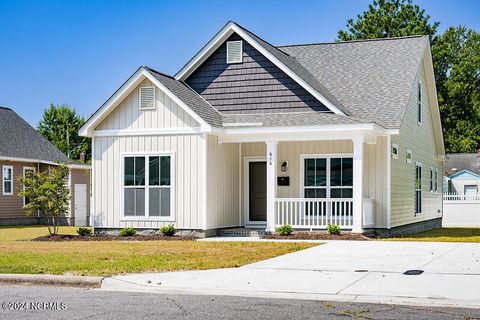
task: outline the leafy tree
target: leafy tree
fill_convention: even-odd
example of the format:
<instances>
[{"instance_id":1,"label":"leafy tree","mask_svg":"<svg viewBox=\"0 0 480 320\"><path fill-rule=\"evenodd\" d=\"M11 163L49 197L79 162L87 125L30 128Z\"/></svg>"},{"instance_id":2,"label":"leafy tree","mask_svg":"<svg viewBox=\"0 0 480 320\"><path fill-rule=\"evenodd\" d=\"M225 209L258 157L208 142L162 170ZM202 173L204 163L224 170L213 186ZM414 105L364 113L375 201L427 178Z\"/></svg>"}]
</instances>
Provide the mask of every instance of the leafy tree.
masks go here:
<instances>
[{"instance_id":1,"label":"leafy tree","mask_svg":"<svg viewBox=\"0 0 480 320\"><path fill-rule=\"evenodd\" d=\"M67 105L61 105L57 106L52 103L49 108L45 109L43 117L39 123L37 128L40 133L71 159L79 159L81 152L85 153L86 159L90 159L91 149L90 139L85 137L80 137L78 134L80 128L85 122L84 118L76 113L74 109Z\"/></svg>"},{"instance_id":2,"label":"leafy tree","mask_svg":"<svg viewBox=\"0 0 480 320\"><path fill-rule=\"evenodd\" d=\"M40 212L47 222L47 227L50 235L54 235L58 233L59 223L59 218L67 213L70 196L70 191L65 181L69 173L69 168L61 163L59 166L45 172L26 172L25 177L20 177L19 179L24 188L19 190L18 196L28 198L28 202L24 207L26 210L27 215L31 216L37 212Z\"/></svg>"},{"instance_id":3,"label":"leafy tree","mask_svg":"<svg viewBox=\"0 0 480 320\"><path fill-rule=\"evenodd\" d=\"M362 39L370 39L392 37L418 35L428 35L433 36L436 32L439 22L429 23L430 15L425 15L425 11L417 5L412 4L412 0L375 0L369 5L368 10L357 16L357 21L351 19L347 20L347 30L340 30L338 33L338 39L344 41Z\"/></svg>"},{"instance_id":4,"label":"leafy tree","mask_svg":"<svg viewBox=\"0 0 480 320\"><path fill-rule=\"evenodd\" d=\"M432 48L436 82L446 148L450 152L476 152L480 147L480 33L462 26L448 28L445 33L437 37Z\"/></svg>"}]
</instances>

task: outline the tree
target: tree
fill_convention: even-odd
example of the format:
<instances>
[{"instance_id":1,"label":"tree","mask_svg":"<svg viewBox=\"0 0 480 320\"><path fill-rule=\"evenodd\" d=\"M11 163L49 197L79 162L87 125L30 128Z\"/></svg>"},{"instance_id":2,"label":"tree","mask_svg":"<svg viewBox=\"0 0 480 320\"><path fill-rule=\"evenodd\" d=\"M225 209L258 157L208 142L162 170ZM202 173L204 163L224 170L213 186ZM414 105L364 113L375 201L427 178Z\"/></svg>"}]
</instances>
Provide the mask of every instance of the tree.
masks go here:
<instances>
[{"instance_id":1,"label":"tree","mask_svg":"<svg viewBox=\"0 0 480 320\"><path fill-rule=\"evenodd\" d=\"M448 28L444 33L436 38L432 51L437 89L443 128L445 145L448 152L476 152L480 147L480 33L462 26Z\"/></svg>"},{"instance_id":2,"label":"tree","mask_svg":"<svg viewBox=\"0 0 480 320\"><path fill-rule=\"evenodd\" d=\"M56 106L52 103L49 108L45 109L43 116L37 128L40 133L71 159L79 159L81 152L85 153L86 159L90 159L91 149L91 143L89 138L79 136L78 133L80 128L85 122L84 118L76 113L74 109L67 105L62 105Z\"/></svg>"},{"instance_id":3,"label":"tree","mask_svg":"<svg viewBox=\"0 0 480 320\"><path fill-rule=\"evenodd\" d=\"M24 207L29 216L40 212L47 222L47 227L50 235L54 235L58 233L59 223L59 218L67 213L70 196L70 191L66 183L69 172L69 168L61 163L59 166L45 172L36 172L30 171L26 173L25 177L20 177L19 179L24 188L19 191L18 196L27 198L28 202Z\"/></svg>"},{"instance_id":4,"label":"tree","mask_svg":"<svg viewBox=\"0 0 480 320\"><path fill-rule=\"evenodd\" d=\"M425 10L421 9L418 5L413 5L411 0L375 0L369 5L368 10L357 16L357 21L351 19L347 20L347 30L340 30L338 33L338 39L344 41L362 39L369 39L416 35L428 35L433 36L436 32L439 22L429 23L430 16L425 14Z\"/></svg>"}]
</instances>

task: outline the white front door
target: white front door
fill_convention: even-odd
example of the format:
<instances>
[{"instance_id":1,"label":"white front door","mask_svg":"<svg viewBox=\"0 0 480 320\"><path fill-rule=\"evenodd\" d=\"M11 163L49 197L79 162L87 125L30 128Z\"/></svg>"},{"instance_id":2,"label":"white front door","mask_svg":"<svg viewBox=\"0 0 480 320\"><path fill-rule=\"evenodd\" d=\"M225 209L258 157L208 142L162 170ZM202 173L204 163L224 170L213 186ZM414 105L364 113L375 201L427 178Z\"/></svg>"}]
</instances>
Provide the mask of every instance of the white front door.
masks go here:
<instances>
[{"instance_id":1,"label":"white front door","mask_svg":"<svg viewBox=\"0 0 480 320\"><path fill-rule=\"evenodd\" d=\"M75 203L74 207L75 221L75 226L87 226L87 188L86 184L75 184L74 189L74 195Z\"/></svg>"}]
</instances>

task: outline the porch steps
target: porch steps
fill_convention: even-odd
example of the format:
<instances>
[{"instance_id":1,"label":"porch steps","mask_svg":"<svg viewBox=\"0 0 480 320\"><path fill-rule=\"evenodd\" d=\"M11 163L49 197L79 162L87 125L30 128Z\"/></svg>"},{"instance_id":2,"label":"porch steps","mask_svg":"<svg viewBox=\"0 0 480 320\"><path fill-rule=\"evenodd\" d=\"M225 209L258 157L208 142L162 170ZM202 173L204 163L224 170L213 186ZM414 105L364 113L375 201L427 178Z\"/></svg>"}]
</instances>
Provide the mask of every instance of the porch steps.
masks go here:
<instances>
[{"instance_id":1,"label":"porch steps","mask_svg":"<svg viewBox=\"0 0 480 320\"><path fill-rule=\"evenodd\" d=\"M246 228L230 228L226 229L220 229L218 232L218 236L227 237L261 237L267 234L265 230L266 229Z\"/></svg>"}]
</instances>

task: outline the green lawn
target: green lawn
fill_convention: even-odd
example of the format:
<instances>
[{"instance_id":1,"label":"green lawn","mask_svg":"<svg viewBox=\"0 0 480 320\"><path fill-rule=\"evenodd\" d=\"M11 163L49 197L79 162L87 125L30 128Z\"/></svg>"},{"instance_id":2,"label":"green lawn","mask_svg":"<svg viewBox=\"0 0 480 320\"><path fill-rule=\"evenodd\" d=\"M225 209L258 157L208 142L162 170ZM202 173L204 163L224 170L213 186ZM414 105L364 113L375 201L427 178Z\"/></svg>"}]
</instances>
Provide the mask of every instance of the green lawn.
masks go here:
<instances>
[{"instance_id":1,"label":"green lawn","mask_svg":"<svg viewBox=\"0 0 480 320\"><path fill-rule=\"evenodd\" d=\"M391 238L387 239L381 239L381 240L404 241L413 241L436 242L469 242L480 243L480 228L440 228L436 229L402 237Z\"/></svg>"},{"instance_id":2,"label":"green lawn","mask_svg":"<svg viewBox=\"0 0 480 320\"><path fill-rule=\"evenodd\" d=\"M28 240L48 233L46 227L2 227L0 231L0 273L57 274L90 275L108 276L125 273L204 269L236 267L315 246L317 244L301 243L245 242L211 242L189 241L102 241L80 242L34 242ZM60 227L60 233L67 234L74 234L76 230L72 227Z\"/></svg>"}]
</instances>

